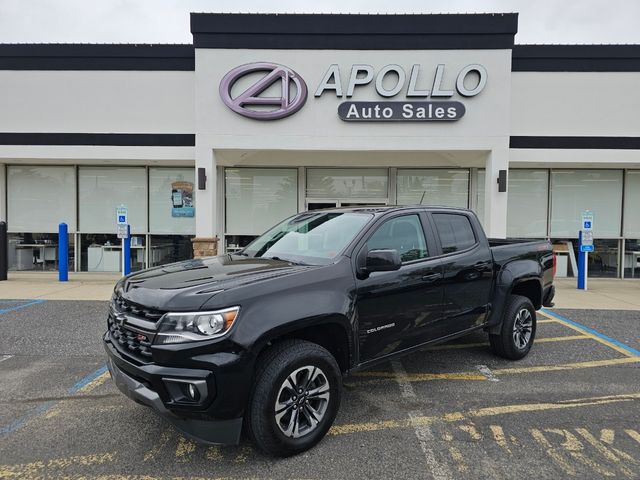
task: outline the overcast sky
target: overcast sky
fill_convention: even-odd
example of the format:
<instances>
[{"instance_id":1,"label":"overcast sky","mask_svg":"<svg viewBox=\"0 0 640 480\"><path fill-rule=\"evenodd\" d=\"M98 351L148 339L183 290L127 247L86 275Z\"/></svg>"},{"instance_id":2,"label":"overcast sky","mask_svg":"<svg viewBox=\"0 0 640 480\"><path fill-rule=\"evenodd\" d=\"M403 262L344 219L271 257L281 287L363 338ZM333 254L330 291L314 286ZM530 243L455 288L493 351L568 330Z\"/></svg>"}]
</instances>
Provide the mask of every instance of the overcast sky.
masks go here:
<instances>
[{"instance_id":1,"label":"overcast sky","mask_svg":"<svg viewBox=\"0 0 640 480\"><path fill-rule=\"evenodd\" d=\"M189 12L229 12L348 13L424 13L519 12L519 31L516 37L516 43L640 43L640 0L372 0L272 0L268 2L261 0L229 0L225 1L183 0L0 0L0 42L33 42L54 43L58 42L109 43L192 43L189 25Z\"/></svg>"}]
</instances>

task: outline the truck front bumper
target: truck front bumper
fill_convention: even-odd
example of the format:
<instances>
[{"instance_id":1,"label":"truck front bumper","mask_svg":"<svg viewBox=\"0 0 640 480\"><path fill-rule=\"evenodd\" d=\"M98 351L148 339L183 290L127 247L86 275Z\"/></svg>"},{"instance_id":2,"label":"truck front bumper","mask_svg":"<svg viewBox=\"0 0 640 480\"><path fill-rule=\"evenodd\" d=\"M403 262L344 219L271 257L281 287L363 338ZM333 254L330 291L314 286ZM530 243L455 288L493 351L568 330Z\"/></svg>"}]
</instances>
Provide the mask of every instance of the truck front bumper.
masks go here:
<instances>
[{"instance_id":1,"label":"truck front bumper","mask_svg":"<svg viewBox=\"0 0 640 480\"><path fill-rule=\"evenodd\" d=\"M182 433L187 437L201 443L220 445L235 445L239 443L242 426L243 418L220 419L198 418L198 415L183 415L169 409L156 390L154 390L151 383L143 380L150 374L140 367L128 361L121 356L106 338L104 346L108 356L107 365L113 380L120 391L136 402L151 408L158 414L169 421ZM174 382L202 382L206 385L207 381L201 378L203 374L197 370L166 368L155 366L153 376L158 375L162 380Z\"/></svg>"}]
</instances>

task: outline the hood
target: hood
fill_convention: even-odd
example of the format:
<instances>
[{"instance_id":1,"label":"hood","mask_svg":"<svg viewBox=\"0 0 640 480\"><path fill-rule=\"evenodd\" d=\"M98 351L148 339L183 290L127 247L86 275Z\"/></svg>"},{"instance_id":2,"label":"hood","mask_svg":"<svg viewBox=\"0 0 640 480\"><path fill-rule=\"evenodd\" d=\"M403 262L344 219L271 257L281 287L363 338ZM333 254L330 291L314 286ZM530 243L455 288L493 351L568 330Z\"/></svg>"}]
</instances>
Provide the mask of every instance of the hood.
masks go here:
<instances>
[{"instance_id":1,"label":"hood","mask_svg":"<svg viewBox=\"0 0 640 480\"><path fill-rule=\"evenodd\" d=\"M258 282L264 281L319 267L293 264L287 261L226 255L201 259L195 259L153 268L125 277L117 287L118 292L126 299L144 306L161 310L181 310L198 309L212 296L228 289L246 286Z\"/></svg>"}]
</instances>

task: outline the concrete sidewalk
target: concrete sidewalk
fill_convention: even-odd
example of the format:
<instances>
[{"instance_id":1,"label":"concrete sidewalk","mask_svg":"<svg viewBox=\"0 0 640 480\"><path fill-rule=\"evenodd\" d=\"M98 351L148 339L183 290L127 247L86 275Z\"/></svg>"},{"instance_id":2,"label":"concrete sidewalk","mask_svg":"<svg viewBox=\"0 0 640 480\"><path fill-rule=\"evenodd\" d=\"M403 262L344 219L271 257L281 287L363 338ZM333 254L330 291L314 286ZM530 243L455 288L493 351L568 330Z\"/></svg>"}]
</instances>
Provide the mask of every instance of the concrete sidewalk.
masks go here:
<instances>
[{"instance_id":1,"label":"concrete sidewalk","mask_svg":"<svg viewBox=\"0 0 640 480\"><path fill-rule=\"evenodd\" d=\"M36 299L59 300L109 300L116 282L120 278L120 274L74 273L69 273L69 282L57 282L57 272L10 272L8 281L0 283L0 299ZM615 310L640 310L640 280L589 279L589 290L585 292L576 289L576 279L555 279L556 291L555 308Z\"/></svg>"},{"instance_id":2,"label":"concrete sidewalk","mask_svg":"<svg viewBox=\"0 0 640 480\"><path fill-rule=\"evenodd\" d=\"M115 284L121 275L117 273L69 273L69 282L58 282L58 272L9 272L9 280L0 282L0 299L33 299L56 300L106 300L110 299Z\"/></svg>"}]
</instances>

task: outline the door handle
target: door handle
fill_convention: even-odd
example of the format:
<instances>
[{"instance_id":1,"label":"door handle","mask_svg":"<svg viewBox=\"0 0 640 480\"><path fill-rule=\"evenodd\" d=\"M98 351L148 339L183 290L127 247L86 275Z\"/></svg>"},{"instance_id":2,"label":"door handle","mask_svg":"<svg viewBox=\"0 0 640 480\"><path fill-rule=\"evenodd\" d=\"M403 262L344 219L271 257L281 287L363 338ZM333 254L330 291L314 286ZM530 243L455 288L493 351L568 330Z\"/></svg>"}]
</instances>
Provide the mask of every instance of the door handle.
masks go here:
<instances>
[{"instance_id":1,"label":"door handle","mask_svg":"<svg viewBox=\"0 0 640 480\"><path fill-rule=\"evenodd\" d=\"M474 266L479 269L484 269L490 267L492 262L484 261L486 262L480 261L474 265Z\"/></svg>"},{"instance_id":2,"label":"door handle","mask_svg":"<svg viewBox=\"0 0 640 480\"><path fill-rule=\"evenodd\" d=\"M422 281L429 282L433 282L441 278L441 274L437 273L431 273L433 274L429 274L422 276Z\"/></svg>"}]
</instances>

